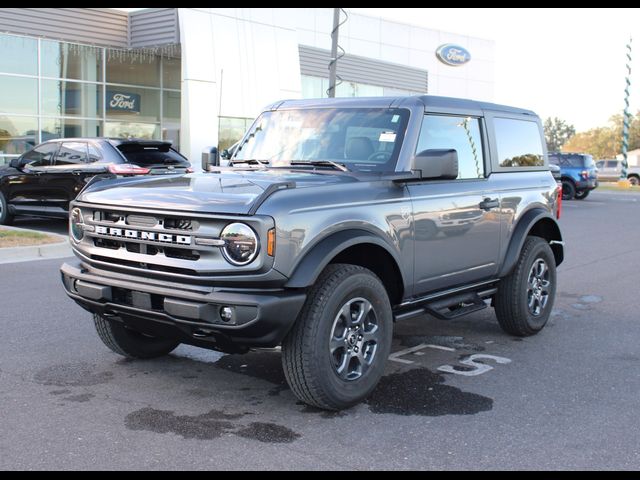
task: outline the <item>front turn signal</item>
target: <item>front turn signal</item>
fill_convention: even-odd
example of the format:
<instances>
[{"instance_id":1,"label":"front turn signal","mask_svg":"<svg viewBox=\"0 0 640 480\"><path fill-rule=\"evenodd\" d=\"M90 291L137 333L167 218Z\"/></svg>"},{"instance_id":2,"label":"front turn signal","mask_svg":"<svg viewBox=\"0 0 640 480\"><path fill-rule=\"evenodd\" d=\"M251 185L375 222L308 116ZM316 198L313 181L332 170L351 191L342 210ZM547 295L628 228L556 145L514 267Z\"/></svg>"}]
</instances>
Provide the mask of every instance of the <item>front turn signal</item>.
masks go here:
<instances>
[{"instance_id":1,"label":"front turn signal","mask_svg":"<svg viewBox=\"0 0 640 480\"><path fill-rule=\"evenodd\" d=\"M268 231L267 252L268 256L269 256L273 257L275 253L275 229L271 229Z\"/></svg>"}]
</instances>

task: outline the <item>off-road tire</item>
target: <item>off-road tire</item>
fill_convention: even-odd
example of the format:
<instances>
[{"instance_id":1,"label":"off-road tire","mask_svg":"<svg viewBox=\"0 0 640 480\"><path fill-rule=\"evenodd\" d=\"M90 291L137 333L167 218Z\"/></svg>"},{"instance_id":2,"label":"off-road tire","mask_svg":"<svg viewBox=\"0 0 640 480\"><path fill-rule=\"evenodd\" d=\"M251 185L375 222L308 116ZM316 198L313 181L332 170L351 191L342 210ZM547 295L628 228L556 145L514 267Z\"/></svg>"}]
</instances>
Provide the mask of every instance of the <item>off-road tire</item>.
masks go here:
<instances>
[{"instance_id":1,"label":"off-road tire","mask_svg":"<svg viewBox=\"0 0 640 480\"><path fill-rule=\"evenodd\" d=\"M575 186L573 182L569 180L563 179L562 182L562 199L565 200L572 200L575 196L576 190Z\"/></svg>"},{"instance_id":2,"label":"off-road tire","mask_svg":"<svg viewBox=\"0 0 640 480\"><path fill-rule=\"evenodd\" d=\"M509 334L522 337L536 334L546 325L554 303L556 287L556 267L554 255L547 241L541 237L529 236L525 241L518 260L511 273L505 278L500 281L494 304L497 318L502 329ZM541 259L546 264L549 273L548 277L550 284L548 288L548 297L545 305L537 316L530 311L529 302L530 276L534 263Z\"/></svg>"},{"instance_id":3,"label":"off-road tire","mask_svg":"<svg viewBox=\"0 0 640 480\"><path fill-rule=\"evenodd\" d=\"M160 357L166 355L175 349L180 343L173 340L148 336L127 328L120 322L109 320L98 314L94 314L94 322L98 335L104 344L114 352L125 357L133 359L150 359Z\"/></svg>"},{"instance_id":4,"label":"off-road tire","mask_svg":"<svg viewBox=\"0 0 640 480\"><path fill-rule=\"evenodd\" d=\"M344 264L331 264L325 269L311 289L295 324L282 343L282 362L286 378L295 396L306 404L328 410L338 410L350 407L364 400L373 390L383 374L391 347L393 323L392 312L388 295L380 279L371 271L359 266ZM360 300L370 303L377 323L379 340L370 364L365 368L363 363L361 376L355 379L342 378L335 364L335 354L339 349L331 351L330 342L337 341L335 333L344 306ZM348 346L348 332L344 332L344 341ZM366 347L361 346L363 355Z\"/></svg>"}]
</instances>

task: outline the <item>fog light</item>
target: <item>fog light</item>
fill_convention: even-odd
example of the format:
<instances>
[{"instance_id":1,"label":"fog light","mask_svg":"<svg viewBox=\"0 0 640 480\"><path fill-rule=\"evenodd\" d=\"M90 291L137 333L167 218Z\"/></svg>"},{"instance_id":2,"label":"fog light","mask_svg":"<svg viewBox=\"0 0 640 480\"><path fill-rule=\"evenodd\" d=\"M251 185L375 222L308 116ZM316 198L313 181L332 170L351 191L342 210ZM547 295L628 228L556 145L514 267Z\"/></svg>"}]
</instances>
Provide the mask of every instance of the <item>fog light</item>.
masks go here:
<instances>
[{"instance_id":1,"label":"fog light","mask_svg":"<svg viewBox=\"0 0 640 480\"><path fill-rule=\"evenodd\" d=\"M220 309L220 316L223 322L231 322L233 318L233 311L231 307L229 307L225 306Z\"/></svg>"}]
</instances>

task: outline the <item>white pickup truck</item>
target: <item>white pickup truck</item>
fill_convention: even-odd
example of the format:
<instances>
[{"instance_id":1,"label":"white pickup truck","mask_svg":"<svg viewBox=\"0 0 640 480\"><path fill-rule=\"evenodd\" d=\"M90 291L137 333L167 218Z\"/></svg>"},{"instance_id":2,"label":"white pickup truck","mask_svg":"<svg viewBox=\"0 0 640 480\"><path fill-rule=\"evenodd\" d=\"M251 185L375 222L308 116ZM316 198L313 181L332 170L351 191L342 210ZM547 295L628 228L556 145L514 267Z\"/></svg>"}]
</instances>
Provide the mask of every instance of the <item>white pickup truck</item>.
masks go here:
<instances>
[{"instance_id":1,"label":"white pickup truck","mask_svg":"<svg viewBox=\"0 0 640 480\"><path fill-rule=\"evenodd\" d=\"M596 166L598 170L597 176L599 181L616 181L620 179L622 167L622 160L608 159L596 162ZM627 177L631 184L635 186L640 185L640 167L636 166L629 166L627 169Z\"/></svg>"}]
</instances>

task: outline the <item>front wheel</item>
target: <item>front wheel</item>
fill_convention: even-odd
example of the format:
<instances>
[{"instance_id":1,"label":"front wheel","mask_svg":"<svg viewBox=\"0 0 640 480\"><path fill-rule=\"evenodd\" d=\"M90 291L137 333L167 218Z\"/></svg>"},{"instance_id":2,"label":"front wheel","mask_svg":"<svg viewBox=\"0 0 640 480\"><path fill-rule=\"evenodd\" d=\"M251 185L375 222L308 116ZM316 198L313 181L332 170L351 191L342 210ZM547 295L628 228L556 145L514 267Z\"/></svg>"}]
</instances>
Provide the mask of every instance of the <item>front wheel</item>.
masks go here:
<instances>
[{"instance_id":1,"label":"front wheel","mask_svg":"<svg viewBox=\"0 0 640 480\"><path fill-rule=\"evenodd\" d=\"M569 180L562 180L562 199L565 200L572 200L576 194L576 190L575 186L573 182Z\"/></svg>"},{"instance_id":2,"label":"front wheel","mask_svg":"<svg viewBox=\"0 0 640 480\"><path fill-rule=\"evenodd\" d=\"M582 191L577 191L574 198L578 200L581 200L586 199L590 192L589 190L580 190Z\"/></svg>"},{"instance_id":3,"label":"front wheel","mask_svg":"<svg viewBox=\"0 0 640 480\"><path fill-rule=\"evenodd\" d=\"M4 195L0 191L0 225L8 225L12 223L13 217L9 214L8 204Z\"/></svg>"},{"instance_id":4,"label":"front wheel","mask_svg":"<svg viewBox=\"0 0 640 480\"><path fill-rule=\"evenodd\" d=\"M121 323L109 320L98 314L94 314L94 322L98 335L104 344L114 352L125 357L135 359L150 359L160 357L166 355L175 349L180 343L173 340L160 338L149 336L127 328Z\"/></svg>"},{"instance_id":5,"label":"front wheel","mask_svg":"<svg viewBox=\"0 0 640 480\"><path fill-rule=\"evenodd\" d=\"M628 175L628 180L632 186L638 186L640 183L640 177L636 175L630 175L629 177Z\"/></svg>"},{"instance_id":6,"label":"front wheel","mask_svg":"<svg viewBox=\"0 0 640 480\"><path fill-rule=\"evenodd\" d=\"M332 264L327 267L311 290L295 325L284 341L282 347L282 361L286 378L294 394L302 401L313 406L329 410L338 410L350 407L364 400L373 390L382 376L391 347L393 322L391 306L386 290L377 276L364 267L342 264Z\"/></svg>"},{"instance_id":7,"label":"front wheel","mask_svg":"<svg viewBox=\"0 0 640 480\"><path fill-rule=\"evenodd\" d=\"M537 333L546 325L554 303L556 287L556 267L555 258L547 241L541 237L529 236L523 245L520 256L512 272L500 282L495 299L495 310L498 321L503 331L516 336L529 336Z\"/></svg>"}]
</instances>

